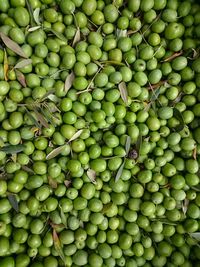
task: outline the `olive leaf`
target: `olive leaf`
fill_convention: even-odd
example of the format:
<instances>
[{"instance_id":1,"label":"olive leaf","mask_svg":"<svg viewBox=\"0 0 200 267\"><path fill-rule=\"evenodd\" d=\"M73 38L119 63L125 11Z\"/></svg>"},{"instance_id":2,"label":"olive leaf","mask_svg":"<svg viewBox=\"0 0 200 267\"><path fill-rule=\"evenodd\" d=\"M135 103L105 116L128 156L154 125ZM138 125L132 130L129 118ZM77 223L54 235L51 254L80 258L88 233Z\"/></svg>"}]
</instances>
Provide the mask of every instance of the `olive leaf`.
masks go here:
<instances>
[{"instance_id":1,"label":"olive leaf","mask_svg":"<svg viewBox=\"0 0 200 267\"><path fill-rule=\"evenodd\" d=\"M19 212L19 208L17 200L15 195L10 193L7 193L8 199L13 209L17 212Z\"/></svg>"},{"instance_id":2,"label":"olive leaf","mask_svg":"<svg viewBox=\"0 0 200 267\"><path fill-rule=\"evenodd\" d=\"M49 160L56 157L57 156L62 152L65 147L65 145L61 145L63 146L60 146L54 149L46 156L46 160Z\"/></svg>"},{"instance_id":3,"label":"olive leaf","mask_svg":"<svg viewBox=\"0 0 200 267\"><path fill-rule=\"evenodd\" d=\"M39 25L41 24L40 21L40 16L39 18L40 12L40 8L36 8L33 12L33 16L34 20L38 26Z\"/></svg>"},{"instance_id":4,"label":"olive leaf","mask_svg":"<svg viewBox=\"0 0 200 267\"><path fill-rule=\"evenodd\" d=\"M92 169L88 169L87 171L87 175L90 180L93 184L96 184L96 172Z\"/></svg>"},{"instance_id":5,"label":"olive leaf","mask_svg":"<svg viewBox=\"0 0 200 267\"><path fill-rule=\"evenodd\" d=\"M127 37L127 30L118 29L117 27L116 32L117 39L118 38L123 37Z\"/></svg>"},{"instance_id":6,"label":"olive leaf","mask_svg":"<svg viewBox=\"0 0 200 267\"><path fill-rule=\"evenodd\" d=\"M0 151L2 151L8 154L11 154L18 153L23 151L25 147L25 146L20 144L18 145L8 145L1 148Z\"/></svg>"},{"instance_id":7,"label":"olive leaf","mask_svg":"<svg viewBox=\"0 0 200 267\"><path fill-rule=\"evenodd\" d=\"M125 145L126 157L128 154L130 149L131 143L131 137L129 136L127 136Z\"/></svg>"},{"instance_id":8,"label":"olive leaf","mask_svg":"<svg viewBox=\"0 0 200 267\"><path fill-rule=\"evenodd\" d=\"M121 62L117 61L113 61L105 60L107 61L102 61L101 63L109 65L115 65L120 66L124 66L125 64Z\"/></svg>"},{"instance_id":9,"label":"olive leaf","mask_svg":"<svg viewBox=\"0 0 200 267\"><path fill-rule=\"evenodd\" d=\"M45 117L35 109L34 108L34 112L37 119L41 124L43 126L46 128L49 128L49 125Z\"/></svg>"},{"instance_id":10,"label":"olive leaf","mask_svg":"<svg viewBox=\"0 0 200 267\"><path fill-rule=\"evenodd\" d=\"M159 96L161 91L160 88L158 88L154 91L152 91L152 95L150 99L151 104L152 102L157 100L158 96Z\"/></svg>"},{"instance_id":11,"label":"olive leaf","mask_svg":"<svg viewBox=\"0 0 200 267\"><path fill-rule=\"evenodd\" d=\"M83 129L79 130L68 140L68 144L69 143L73 141L76 139L82 134L83 130Z\"/></svg>"},{"instance_id":12,"label":"olive leaf","mask_svg":"<svg viewBox=\"0 0 200 267\"><path fill-rule=\"evenodd\" d=\"M58 185L57 186L57 181L50 176L48 176L48 182L51 188L56 189Z\"/></svg>"},{"instance_id":13,"label":"olive leaf","mask_svg":"<svg viewBox=\"0 0 200 267\"><path fill-rule=\"evenodd\" d=\"M33 32L41 28L41 26L35 26L30 28L29 27L28 32Z\"/></svg>"},{"instance_id":14,"label":"olive leaf","mask_svg":"<svg viewBox=\"0 0 200 267\"><path fill-rule=\"evenodd\" d=\"M183 130L185 125L185 123L183 117L181 113L178 109L174 108L173 110L173 114L175 118L179 121L179 125L178 125L175 127L174 128L175 131L179 132Z\"/></svg>"},{"instance_id":15,"label":"olive leaf","mask_svg":"<svg viewBox=\"0 0 200 267\"><path fill-rule=\"evenodd\" d=\"M4 49L4 63L3 67L4 71L4 77L5 81L8 81L8 77L7 76L9 68L7 54L6 49Z\"/></svg>"},{"instance_id":16,"label":"olive leaf","mask_svg":"<svg viewBox=\"0 0 200 267\"><path fill-rule=\"evenodd\" d=\"M140 156L140 152L142 143L142 135L139 134L139 135L136 142L136 149L138 153L138 156Z\"/></svg>"},{"instance_id":17,"label":"olive leaf","mask_svg":"<svg viewBox=\"0 0 200 267\"><path fill-rule=\"evenodd\" d=\"M125 82L121 82L121 84L120 82L118 86L120 93L121 97L125 104L127 105L128 103L128 95L126 86Z\"/></svg>"},{"instance_id":18,"label":"olive leaf","mask_svg":"<svg viewBox=\"0 0 200 267\"><path fill-rule=\"evenodd\" d=\"M182 210L184 214L185 215L188 209L189 201L188 199L184 199L182 203Z\"/></svg>"},{"instance_id":19,"label":"olive leaf","mask_svg":"<svg viewBox=\"0 0 200 267\"><path fill-rule=\"evenodd\" d=\"M59 205L60 211L60 215L62 224L67 228L67 218L64 212L63 211L62 207Z\"/></svg>"},{"instance_id":20,"label":"olive leaf","mask_svg":"<svg viewBox=\"0 0 200 267\"><path fill-rule=\"evenodd\" d=\"M14 69L19 69L31 64L32 62L32 60L30 59L24 59L20 61L14 66Z\"/></svg>"},{"instance_id":21,"label":"olive leaf","mask_svg":"<svg viewBox=\"0 0 200 267\"><path fill-rule=\"evenodd\" d=\"M73 83L75 77L74 72L71 72L66 78L64 87L64 91L67 93L71 87Z\"/></svg>"},{"instance_id":22,"label":"olive leaf","mask_svg":"<svg viewBox=\"0 0 200 267\"><path fill-rule=\"evenodd\" d=\"M54 247L58 254L60 258L61 258L64 263L65 265L66 263L66 261L62 246L62 245L59 238L57 233L55 229L53 227L53 237Z\"/></svg>"},{"instance_id":23,"label":"olive leaf","mask_svg":"<svg viewBox=\"0 0 200 267\"><path fill-rule=\"evenodd\" d=\"M191 237L196 239L196 240L200 241L200 232L193 232L195 233L190 233L190 235Z\"/></svg>"},{"instance_id":24,"label":"olive leaf","mask_svg":"<svg viewBox=\"0 0 200 267\"><path fill-rule=\"evenodd\" d=\"M3 42L6 46L7 47L18 55L24 58L28 58L27 56L17 43L12 40L6 35L2 32L0 32L0 37Z\"/></svg>"},{"instance_id":25,"label":"olive leaf","mask_svg":"<svg viewBox=\"0 0 200 267\"><path fill-rule=\"evenodd\" d=\"M32 26L34 22L33 11L32 7L29 1L30 0L26 0L26 3L30 17L31 24Z\"/></svg>"},{"instance_id":26,"label":"olive leaf","mask_svg":"<svg viewBox=\"0 0 200 267\"><path fill-rule=\"evenodd\" d=\"M125 163L125 159L119 168L116 174L115 178L115 182L117 182L120 178L122 174L124 167Z\"/></svg>"},{"instance_id":27,"label":"olive leaf","mask_svg":"<svg viewBox=\"0 0 200 267\"><path fill-rule=\"evenodd\" d=\"M72 48L73 47L81 40L80 28L78 27L75 34L72 44Z\"/></svg>"},{"instance_id":28,"label":"olive leaf","mask_svg":"<svg viewBox=\"0 0 200 267\"><path fill-rule=\"evenodd\" d=\"M29 118L30 118L37 128L41 129L41 126L31 113L26 107L26 112Z\"/></svg>"},{"instance_id":29,"label":"olive leaf","mask_svg":"<svg viewBox=\"0 0 200 267\"><path fill-rule=\"evenodd\" d=\"M102 212L103 214L107 212L111 207L112 206L112 202L108 203L104 205L103 206Z\"/></svg>"},{"instance_id":30,"label":"olive leaf","mask_svg":"<svg viewBox=\"0 0 200 267\"><path fill-rule=\"evenodd\" d=\"M71 186L72 182L71 180L65 180L64 183L67 188L69 188Z\"/></svg>"},{"instance_id":31,"label":"olive leaf","mask_svg":"<svg viewBox=\"0 0 200 267\"><path fill-rule=\"evenodd\" d=\"M193 150L193 151L192 155L195 160L197 159L197 147L195 146Z\"/></svg>"},{"instance_id":32,"label":"olive leaf","mask_svg":"<svg viewBox=\"0 0 200 267\"><path fill-rule=\"evenodd\" d=\"M15 71L17 80L18 80L20 84L24 87L26 87L26 80L24 74L17 69Z\"/></svg>"},{"instance_id":33,"label":"olive leaf","mask_svg":"<svg viewBox=\"0 0 200 267\"><path fill-rule=\"evenodd\" d=\"M64 35L62 33L58 32L51 28L44 28L45 31L50 32L60 39L61 40L67 43L68 41Z\"/></svg>"},{"instance_id":34,"label":"olive leaf","mask_svg":"<svg viewBox=\"0 0 200 267\"><path fill-rule=\"evenodd\" d=\"M21 168L25 171L32 174L36 174L35 173L32 169L25 165L24 166L23 164Z\"/></svg>"}]
</instances>

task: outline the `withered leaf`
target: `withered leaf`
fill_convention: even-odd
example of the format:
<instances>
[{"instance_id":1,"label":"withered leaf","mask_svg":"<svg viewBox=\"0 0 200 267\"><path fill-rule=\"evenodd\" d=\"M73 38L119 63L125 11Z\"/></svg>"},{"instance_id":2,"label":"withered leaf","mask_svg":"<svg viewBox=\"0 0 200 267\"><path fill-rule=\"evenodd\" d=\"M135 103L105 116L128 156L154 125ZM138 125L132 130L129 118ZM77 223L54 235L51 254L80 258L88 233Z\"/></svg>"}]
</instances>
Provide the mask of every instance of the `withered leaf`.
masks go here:
<instances>
[{"instance_id":1,"label":"withered leaf","mask_svg":"<svg viewBox=\"0 0 200 267\"><path fill-rule=\"evenodd\" d=\"M15 71L17 80L18 80L20 84L24 87L26 87L26 80L24 74L17 69Z\"/></svg>"},{"instance_id":2,"label":"withered leaf","mask_svg":"<svg viewBox=\"0 0 200 267\"><path fill-rule=\"evenodd\" d=\"M125 159L119 168L116 174L115 178L115 182L117 182L120 178L122 174L124 167L125 163Z\"/></svg>"},{"instance_id":3,"label":"withered leaf","mask_svg":"<svg viewBox=\"0 0 200 267\"><path fill-rule=\"evenodd\" d=\"M73 141L76 139L82 134L83 130L83 129L79 130L68 140L68 144L69 143Z\"/></svg>"},{"instance_id":4,"label":"withered leaf","mask_svg":"<svg viewBox=\"0 0 200 267\"><path fill-rule=\"evenodd\" d=\"M90 180L93 184L96 184L96 172L92 169L88 169L87 171L87 175Z\"/></svg>"},{"instance_id":5,"label":"withered leaf","mask_svg":"<svg viewBox=\"0 0 200 267\"><path fill-rule=\"evenodd\" d=\"M80 28L78 27L75 34L72 44L72 48L73 47L81 40Z\"/></svg>"},{"instance_id":6,"label":"withered leaf","mask_svg":"<svg viewBox=\"0 0 200 267\"><path fill-rule=\"evenodd\" d=\"M65 92L67 93L71 87L73 83L75 77L74 72L71 72L66 78L64 88Z\"/></svg>"},{"instance_id":7,"label":"withered leaf","mask_svg":"<svg viewBox=\"0 0 200 267\"><path fill-rule=\"evenodd\" d=\"M14 66L15 69L19 69L31 64L32 62L32 60L30 59L24 59L20 61Z\"/></svg>"},{"instance_id":8,"label":"withered leaf","mask_svg":"<svg viewBox=\"0 0 200 267\"><path fill-rule=\"evenodd\" d=\"M18 55L24 58L28 58L24 52L17 43L12 40L6 35L2 32L0 32L0 37L5 45L14 52Z\"/></svg>"},{"instance_id":9,"label":"withered leaf","mask_svg":"<svg viewBox=\"0 0 200 267\"><path fill-rule=\"evenodd\" d=\"M56 157L57 156L62 152L65 147L65 145L61 145L63 146L60 146L52 150L46 157L47 160L49 160Z\"/></svg>"},{"instance_id":10,"label":"withered leaf","mask_svg":"<svg viewBox=\"0 0 200 267\"><path fill-rule=\"evenodd\" d=\"M35 114L37 119L41 124L43 126L46 128L49 128L49 125L46 118L40 113L35 109L34 108L34 112Z\"/></svg>"},{"instance_id":11,"label":"withered leaf","mask_svg":"<svg viewBox=\"0 0 200 267\"><path fill-rule=\"evenodd\" d=\"M9 68L7 54L6 49L4 49L4 63L3 67L4 71L4 77L5 81L8 81L8 77L7 76Z\"/></svg>"},{"instance_id":12,"label":"withered leaf","mask_svg":"<svg viewBox=\"0 0 200 267\"><path fill-rule=\"evenodd\" d=\"M36 8L33 12L33 17L37 25L38 25L42 24L40 22L40 16L39 18L40 12L40 8Z\"/></svg>"},{"instance_id":13,"label":"withered leaf","mask_svg":"<svg viewBox=\"0 0 200 267\"><path fill-rule=\"evenodd\" d=\"M59 256L62 260L64 263L65 265L66 263L65 256L63 250L62 245L59 238L57 233L55 229L53 227L53 237L54 247L57 252Z\"/></svg>"},{"instance_id":14,"label":"withered leaf","mask_svg":"<svg viewBox=\"0 0 200 267\"><path fill-rule=\"evenodd\" d=\"M118 87L119 87L120 94L122 99L127 106L128 103L128 95L126 86L125 82L120 82Z\"/></svg>"}]
</instances>

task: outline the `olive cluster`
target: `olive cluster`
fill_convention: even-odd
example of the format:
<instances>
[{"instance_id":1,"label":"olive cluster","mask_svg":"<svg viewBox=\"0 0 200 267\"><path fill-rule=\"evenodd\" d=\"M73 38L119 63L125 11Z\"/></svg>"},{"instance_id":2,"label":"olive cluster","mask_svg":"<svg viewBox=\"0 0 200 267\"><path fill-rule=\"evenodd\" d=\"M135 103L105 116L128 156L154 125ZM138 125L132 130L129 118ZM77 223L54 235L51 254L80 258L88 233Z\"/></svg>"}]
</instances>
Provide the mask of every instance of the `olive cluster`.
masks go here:
<instances>
[{"instance_id":1,"label":"olive cluster","mask_svg":"<svg viewBox=\"0 0 200 267\"><path fill-rule=\"evenodd\" d=\"M200 4L193 0L52 0L0 0L0 221L0 267L60 267L64 266L107 267L123 266L128 267L179 267L200 266L200 251L198 243L200 239L200 102Z\"/></svg>"}]
</instances>

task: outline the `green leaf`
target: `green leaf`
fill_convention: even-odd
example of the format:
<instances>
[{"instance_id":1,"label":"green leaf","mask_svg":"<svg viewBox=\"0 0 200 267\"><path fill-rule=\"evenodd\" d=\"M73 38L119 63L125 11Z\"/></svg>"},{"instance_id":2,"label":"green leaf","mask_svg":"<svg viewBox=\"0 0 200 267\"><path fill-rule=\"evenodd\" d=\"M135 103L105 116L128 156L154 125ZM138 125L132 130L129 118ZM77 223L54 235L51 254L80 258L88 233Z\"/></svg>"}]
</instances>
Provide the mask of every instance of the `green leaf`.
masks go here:
<instances>
[{"instance_id":1,"label":"green leaf","mask_svg":"<svg viewBox=\"0 0 200 267\"><path fill-rule=\"evenodd\" d=\"M138 153L138 156L140 156L140 151L142 143L142 136L139 134L136 144L136 149Z\"/></svg>"},{"instance_id":2,"label":"green leaf","mask_svg":"<svg viewBox=\"0 0 200 267\"><path fill-rule=\"evenodd\" d=\"M124 167L125 163L125 159L124 161L119 168L116 174L115 178L115 182L117 182L120 178L122 174Z\"/></svg>"},{"instance_id":3,"label":"green leaf","mask_svg":"<svg viewBox=\"0 0 200 267\"><path fill-rule=\"evenodd\" d=\"M106 60L107 61L103 61L100 63L111 65L124 66L125 64L121 62L116 61L112 61Z\"/></svg>"},{"instance_id":4,"label":"green leaf","mask_svg":"<svg viewBox=\"0 0 200 267\"><path fill-rule=\"evenodd\" d=\"M61 145L63 146L60 146L52 150L46 157L47 160L49 160L56 157L57 156L62 152L66 145Z\"/></svg>"},{"instance_id":5,"label":"green leaf","mask_svg":"<svg viewBox=\"0 0 200 267\"><path fill-rule=\"evenodd\" d=\"M37 119L41 124L43 126L46 128L49 128L49 125L47 119L40 113L35 109L34 108L34 112L35 114Z\"/></svg>"},{"instance_id":6,"label":"green leaf","mask_svg":"<svg viewBox=\"0 0 200 267\"><path fill-rule=\"evenodd\" d=\"M184 129L185 123L183 117L181 113L178 109L174 108L173 110L173 114L175 118L179 121L179 125L175 127L174 128L175 131L178 132L182 131Z\"/></svg>"},{"instance_id":7,"label":"green leaf","mask_svg":"<svg viewBox=\"0 0 200 267\"><path fill-rule=\"evenodd\" d=\"M53 240L55 249L57 252L60 258L61 258L65 265L66 265L66 261L62 246L59 238L55 229L53 229Z\"/></svg>"},{"instance_id":8,"label":"green leaf","mask_svg":"<svg viewBox=\"0 0 200 267\"><path fill-rule=\"evenodd\" d=\"M18 145L8 145L1 148L0 151L2 151L8 154L13 154L18 153L23 151L25 147L25 146L20 144Z\"/></svg>"},{"instance_id":9,"label":"green leaf","mask_svg":"<svg viewBox=\"0 0 200 267\"><path fill-rule=\"evenodd\" d=\"M8 199L13 209L18 213L19 211L18 203L15 195L10 193L7 194L8 198Z\"/></svg>"},{"instance_id":10,"label":"green leaf","mask_svg":"<svg viewBox=\"0 0 200 267\"><path fill-rule=\"evenodd\" d=\"M50 28L44 28L45 31L50 32L60 39L61 40L67 43L68 41L64 35L63 34L56 31Z\"/></svg>"},{"instance_id":11,"label":"green leaf","mask_svg":"<svg viewBox=\"0 0 200 267\"><path fill-rule=\"evenodd\" d=\"M15 69L19 69L31 64L32 64L32 60L30 59L24 59L20 61L14 66Z\"/></svg>"},{"instance_id":12,"label":"green leaf","mask_svg":"<svg viewBox=\"0 0 200 267\"><path fill-rule=\"evenodd\" d=\"M18 55L24 58L28 58L27 56L18 44L12 40L6 35L2 32L0 32L0 36L3 42L6 46L7 47Z\"/></svg>"},{"instance_id":13,"label":"green leaf","mask_svg":"<svg viewBox=\"0 0 200 267\"><path fill-rule=\"evenodd\" d=\"M33 17L37 25L38 25L42 24L40 22L40 16L39 18L40 12L40 8L36 8L33 12Z\"/></svg>"},{"instance_id":14,"label":"green leaf","mask_svg":"<svg viewBox=\"0 0 200 267\"><path fill-rule=\"evenodd\" d=\"M31 113L27 108L26 111L26 112L29 117L35 125L37 128L41 129L41 126Z\"/></svg>"},{"instance_id":15,"label":"green leaf","mask_svg":"<svg viewBox=\"0 0 200 267\"><path fill-rule=\"evenodd\" d=\"M60 211L60 215L62 224L67 228L67 219L66 215L63 211L62 207L59 205Z\"/></svg>"},{"instance_id":16,"label":"green leaf","mask_svg":"<svg viewBox=\"0 0 200 267\"><path fill-rule=\"evenodd\" d=\"M30 0L26 0L26 6L27 6L30 17L31 24L32 26L34 22L33 11L32 7L29 1Z\"/></svg>"},{"instance_id":17,"label":"green leaf","mask_svg":"<svg viewBox=\"0 0 200 267\"><path fill-rule=\"evenodd\" d=\"M150 100L151 102L156 101L158 97L160 94L160 88L158 88L154 91L153 89L152 91L152 95Z\"/></svg>"},{"instance_id":18,"label":"green leaf","mask_svg":"<svg viewBox=\"0 0 200 267\"><path fill-rule=\"evenodd\" d=\"M119 86L118 86L120 93L122 99L127 106L128 102L128 95L126 86L125 82L123 82L119 83Z\"/></svg>"},{"instance_id":19,"label":"green leaf","mask_svg":"<svg viewBox=\"0 0 200 267\"><path fill-rule=\"evenodd\" d=\"M71 72L66 78L64 87L64 91L67 93L71 87L73 83L75 77L74 72Z\"/></svg>"},{"instance_id":20,"label":"green leaf","mask_svg":"<svg viewBox=\"0 0 200 267\"><path fill-rule=\"evenodd\" d=\"M130 148L131 144L131 140L130 136L127 136L125 145L126 157L128 155Z\"/></svg>"}]
</instances>

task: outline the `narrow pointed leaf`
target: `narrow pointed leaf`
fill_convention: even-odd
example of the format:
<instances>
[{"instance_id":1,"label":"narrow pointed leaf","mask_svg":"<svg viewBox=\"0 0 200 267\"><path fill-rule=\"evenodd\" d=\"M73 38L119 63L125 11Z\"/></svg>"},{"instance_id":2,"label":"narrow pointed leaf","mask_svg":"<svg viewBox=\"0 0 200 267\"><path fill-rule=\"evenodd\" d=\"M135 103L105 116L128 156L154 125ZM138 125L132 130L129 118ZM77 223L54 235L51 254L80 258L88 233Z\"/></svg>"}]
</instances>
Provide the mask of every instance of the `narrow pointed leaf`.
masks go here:
<instances>
[{"instance_id":1,"label":"narrow pointed leaf","mask_svg":"<svg viewBox=\"0 0 200 267\"><path fill-rule=\"evenodd\" d=\"M75 76L73 72L71 72L66 78L64 88L65 92L67 93L71 87L73 83Z\"/></svg>"},{"instance_id":2,"label":"narrow pointed leaf","mask_svg":"<svg viewBox=\"0 0 200 267\"><path fill-rule=\"evenodd\" d=\"M48 176L48 182L51 188L56 189L58 185L56 180L54 179L50 176Z\"/></svg>"},{"instance_id":3,"label":"narrow pointed leaf","mask_svg":"<svg viewBox=\"0 0 200 267\"><path fill-rule=\"evenodd\" d=\"M120 178L122 174L124 168L125 162L126 161L124 161L119 168L115 177L115 182L117 182Z\"/></svg>"},{"instance_id":4,"label":"narrow pointed leaf","mask_svg":"<svg viewBox=\"0 0 200 267\"><path fill-rule=\"evenodd\" d=\"M123 37L127 37L127 30L118 29L117 27L116 32L117 39L118 38Z\"/></svg>"},{"instance_id":5,"label":"narrow pointed leaf","mask_svg":"<svg viewBox=\"0 0 200 267\"><path fill-rule=\"evenodd\" d=\"M200 241L200 232L193 232L195 233L190 233L190 236L194 238L199 241Z\"/></svg>"},{"instance_id":6,"label":"narrow pointed leaf","mask_svg":"<svg viewBox=\"0 0 200 267\"><path fill-rule=\"evenodd\" d=\"M31 5L29 1L30 0L26 0L26 6L27 6L30 17L31 26L32 24L33 26L34 21L33 14L33 10Z\"/></svg>"},{"instance_id":7,"label":"narrow pointed leaf","mask_svg":"<svg viewBox=\"0 0 200 267\"><path fill-rule=\"evenodd\" d=\"M20 144L18 145L8 145L1 148L0 151L2 151L8 154L11 154L18 153L23 151L25 147L25 146Z\"/></svg>"},{"instance_id":8,"label":"narrow pointed leaf","mask_svg":"<svg viewBox=\"0 0 200 267\"><path fill-rule=\"evenodd\" d=\"M185 123L183 117L181 113L178 109L174 108L173 110L173 114L175 118L179 121L179 125L174 128L175 131L179 132L183 130L185 125Z\"/></svg>"},{"instance_id":9,"label":"narrow pointed leaf","mask_svg":"<svg viewBox=\"0 0 200 267\"><path fill-rule=\"evenodd\" d=\"M41 24L40 21L40 16L39 18L40 12L40 8L36 8L33 12L33 16L34 20L38 26L39 25Z\"/></svg>"},{"instance_id":10,"label":"narrow pointed leaf","mask_svg":"<svg viewBox=\"0 0 200 267\"><path fill-rule=\"evenodd\" d=\"M83 130L82 128L81 130L79 130L69 139L68 143L69 143L76 139L82 134Z\"/></svg>"},{"instance_id":11,"label":"narrow pointed leaf","mask_svg":"<svg viewBox=\"0 0 200 267\"><path fill-rule=\"evenodd\" d=\"M160 94L160 88L157 88L156 90L152 92L151 100L150 101L152 102L157 100L157 99Z\"/></svg>"},{"instance_id":12,"label":"narrow pointed leaf","mask_svg":"<svg viewBox=\"0 0 200 267\"><path fill-rule=\"evenodd\" d=\"M62 247L62 245L55 229L53 229L53 240L55 249L57 252L59 256L62 260L64 263L65 265L66 263L65 257Z\"/></svg>"},{"instance_id":13,"label":"narrow pointed leaf","mask_svg":"<svg viewBox=\"0 0 200 267\"><path fill-rule=\"evenodd\" d=\"M32 174L36 174L35 173L32 169L25 165L24 166L23 164L21 168L25 171Z\"/></svg>"},{"instance_id":14,"label":"narrow pointed leaf","mask_svg":"<svg viewBox=\"0 0 200 267\"><path fill-rule=\"evenodd\" d=\"M112 61L106 60L108 61L104 61L101 63L111 65L124 66L125 64L121 62L116 61Z\"/></svg>"},{"instance_id":15,"label":"narrow pointed leaf","mask_svg":"<svg viewBox=\"0 0 200 267\"><path fill-rule=\"evenodd\" d=\"M125 82L120 82L118 87L119 87L120 94L122 99L127 106L128 103L128 95L126 86Z\"/></svg>"},{"instance_id":16,"label":"narrow pointed leaf","mask_svg":"<svg viewBox=\"0 0 200 267\"><path fill-rule=\"evenodd\" d=\"M90 180L93 184L96 184L96 172L94 170L90 169L87 170L87 175Z\"/></svg>"},{"instance_id":17,"label":"narrow pointed leaf","mask_svg":"<svg viewBox=\"0 0 200 267\"><path fill-rule=\"evenodd\" d=\"M67 219L66 215L63 211L62 207L59 205L60 211L60 215L62 224L67 228Z\"/></svg>"},{"instance_id":18,"label":"narrow pointed leaf","mask_svg":"<svg viewBox=\"0 0 200 267\"><path fill-rule=\"evenodd\" d=\"M8 199L13 209L17 212L19 212L19 209L17 200L15 195L10 193L8 193Z\"/></svg>"},{"instance_id":19,"label":"narrow pointed leaf","mask_svg":"<svg viewBox=\"0 0 200 267\"><path fill-rule=\"evenodd\" d=\"M197 157L197 147L195 146L193 150L193 157L196 161Z\"/></svg>"},{"instance_id":20,"label":"narrow pointed leaf","mask_svg":"<svg viewBox=\"0 0 200 267\"><path fill-rule=\"evenodd\" d=\"M49 160L56 157L57 156L62 152L65 146L65 145L61 146L60 146L52 150L46 157L47 160Z\"/></svg>"},{"instance_id":21,"label":"narrow pointed leaf","mask_svg":"<svg viewBox=\"0 0 200 267\"><path fill-rule=\"evenodd\" d=\"M75 34L72 45L73 48L81 39L80 28L78 27Z\"/></svg>"},{"instance_id":22,"label":"narrow pointed leaf","mask_svg":"<svg viewBox=\"0 0 200 267\"><path fill-rule=\"evenodd\" d=\"M4 71L4 80L7 81L8 81L8 77L7 76L9 68L7 54L6 49L4 49L4 63L3 67Z\"/></svg>"},{"instance_id":23,"label":"narrow pointed leaf","mask_svg":"<svg viewBox=\"0 0 200 267\"><path fill-rule=\"evenodd\" d=\"M183 53L182 49L180 52L177 52L173 54L167 58L162 61L163 62L168 62L179 56L183 54Z\"/></svg>"},{"instance_id":24,"label":"narrow pointed leaf","mask_svg":"<svg viewBox=\"0 0 200 267\"><path fill-rule=\"evenodd\" d=\"M15 71L17 80L18 80L20 84L24 87L26 87L26 80L24 74L17 69Z\"/></svg>"},{"instance_id":25,"label":"narrow pointed leaf","mask_svg":"<svg viewBox=\"0 0 200 267\"><path fill-rule=\"evenodd\" d=\"M26 112L29 117L35 125L36 127L40 129L41 127L41 126L31 113L27 108L26 111Z\"/></svg>"},{"instance_id":26,"label":"narrow pointed leaf","mask_svg":"<svg viewBox=\"0 0 200 267\"><path fill-rule=\"evenodd\" d=\"M138 153L138 156L140 156L140 152L142 141L142 137L143 136L139 135L136 143L136 149Z\"/></svg>"},{"instance_id":27,"label":"narrow pointed leaf","mask_svg":"<svg viewBox=\"0 0 200 267\"><path fill-rule=\"evenodd\" d=\"M108 203L103 206L102 212L103 214L107 212L111 207L112 206L112 202Z\"/></svg>"},{"instance_id":28,"label":"narrow pointed leaf","mask_svg":"<svg viewBox=\"0 0 200 267\"><path fill-rule=\"evenodd\" d=\"M24 59L20 61L14 66L15 69L19 69L31 64L32 62L32 60L30 59Z\"/></svg>"},{"instance_id":29,"label":"narrow pointed leaf","mask_svg":"<svg viewBox=\"0 0 200 267\"><path fill-rule=\"evenodd\" d=\"M28 32L33 32L41 28L41 26L35 26L30 28L29 27Z\"/></svg>"},{"instance_id":30,"label":"narrow pointed leaf","mask_svg":"<svg viewBox=\"0 0 200 267\"><path fill-rule=\"evenodd\" d=\"M47 121L45 117L35 109L34 108L34 112L38 121L42 124L41 125L45 127L45 128L49 128L48 122Z\"/></svg>"},{"instance_id":31,"label":"narrow pointed leaf","mask_svg":"<svg viewBox=\"0 0 200 267\"><path fill-rule=\"evenodd\" d=\"M61 40L67 43L68 41L65 36L61 33L58 32L50 28L45 28L44 30L48 32L50 32L60 39Z\"/></svg>"},{"instance_id":32,"label":"narrow pointed leaf","mask_svg":"<svg viewBox=\"0 0 200 267\"><path fill-rule=\"evenodd\" d=\"M184 201L182 203L182 210L184 214L185 215L188 209L189 201L188 199L184 199Z\"/></svg>"},{"instance_id":33,"label":"narrow pointed leaf","mask_svg":"<svg viewBox=\"0 0 200 267\"><path fill-rule=\"evenodd\" d=\"M18 55L24 58L27 58L26 54L24 52L17 43L12 40L6 35L2 32L0 32L0 36L3 42L6 46L7 47L17 54Z\"/></svg>"},{"instance_id":34,"label":"narrow pointed leaf","mask_svg":"<svg viewBox=\"0 0 200 267\"><path fill-rule=\"evenodd\" d=\"M131 140L130 136L127 136L126 141L125 147L126 155L128 155L130 148L131 144Z\"/></svg>"}]
</instances>

